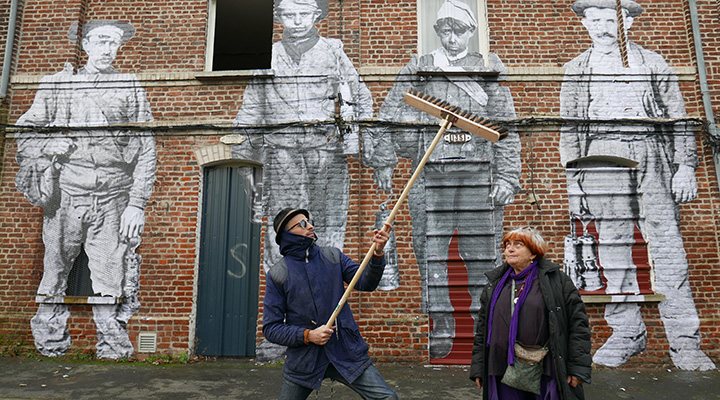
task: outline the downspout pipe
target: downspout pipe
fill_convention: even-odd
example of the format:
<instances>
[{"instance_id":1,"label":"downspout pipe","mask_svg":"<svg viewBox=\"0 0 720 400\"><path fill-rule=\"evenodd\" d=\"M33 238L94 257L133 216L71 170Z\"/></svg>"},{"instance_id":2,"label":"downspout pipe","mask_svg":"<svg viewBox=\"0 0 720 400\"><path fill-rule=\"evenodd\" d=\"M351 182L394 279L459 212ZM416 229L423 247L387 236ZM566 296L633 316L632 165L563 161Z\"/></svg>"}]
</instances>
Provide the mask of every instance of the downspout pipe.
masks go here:
<instances>
[{"instance_id":1,"label":"downspout pipe","mask_svg":"<svg viewBox=\"0 0 720 400\"><path fill-rule=\"evenodd\" d=\"M698 15L697 5L695 0L689 0L689 10L693 35L697 64L699 80L705 114L708 124L707 128L709 133L713 150L713 157L715 166L717 182L720 190L720 132L716 124L714 114L712 107L711 96L708 84L706 69L704 58Z\"/></svg>"},{"instance_id":2,"label":"downspout pipe","mask_svg":"<svg viewBox=\"0 0 720 400\"><path fill-rule=\"evenodd\" d=\"M11 3L6 42L3 63L2 75L0 78L0 100L6 99L10 78L15 32L19 4L18 6L19 0L12 0Z\"/></svg>"}]
</instances>

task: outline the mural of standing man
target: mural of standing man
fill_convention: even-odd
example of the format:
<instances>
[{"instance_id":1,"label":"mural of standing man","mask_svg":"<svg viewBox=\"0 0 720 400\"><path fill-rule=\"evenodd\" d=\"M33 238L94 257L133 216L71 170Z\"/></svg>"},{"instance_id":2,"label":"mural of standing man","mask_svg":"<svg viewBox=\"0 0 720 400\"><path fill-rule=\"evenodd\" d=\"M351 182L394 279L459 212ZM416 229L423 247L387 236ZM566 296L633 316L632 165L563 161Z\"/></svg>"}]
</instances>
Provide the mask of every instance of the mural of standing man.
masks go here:
<instances>
[{"instance_id":1,"label":"mural of standing man","mask_svg":"<svg viewBox=\"0 0 720 400\"><path fill-rule=\"evenodd\" d=\"M500 257L497 251L503 225L503 206L511 202L519 188L520 162L520 144L518 134L511 130L507 137L494 144L470 134L453 128L435 149L421 176L412 188L408 202L412 219L413 245L423 284L423 311L428 312L432 320L430 339L430 358L444 358L452 349L456 323L448 281L449 244L453 237L458 237L460 255L468 270L468 288L472 301L470 312L473 316L477 313L482 286L488 280L482 273L493 268ZM461 71L506 71L498 56L490 52L486 68L482 54L468 51L468 42L477 33L478 23L475 13L465 2L458 0L445 0L437 10L434 29L443 46L430 53L412 59L401 71L380 110L379 119L390 126L373 130L364 154L367 164L375 168L376 182L381 189L390 191L393 170L398 156L410 158L416 166L436 134L438 120L405 104L402 94L412 89L437 97L474 114L499 120L515 119L514 103L508 88L499 85L496 78L486 78L478 74L463 75ZM432 72L420 77L419 71Z\"/></svg>"},{"instance_id":2,"label":"mural of standing man","mask_svg":"<svg viewBox=\"0 0 720 400\"><path fill-rule=\"evenodd\" d=\"M638 294L637 272L631 255L636 220L647 244L655 279L655 291L666 297L658 306L670 347L670 356L676 367L686 370L712 370L716 366L700 349L699 321L689 284L688 267L679 225L679 203L693 200L697 194L695 175L697 157L694 133L682 123L666 126L650 123L614 122L607 119L627 119L684 118L686 114L676 75L661 56L628 40L627 48L627 66L623 66L619 42L644 9L632 0L621 0L625 31L619 31L615 0L577 0L572 7L591 37L592 47L565 65L565 77L561 90L561 115L565 118L602 121L594 122L568 123L562 128L560 142L561 162L567 166L579 158L594 156L598 159L612 157L637 162L637 169L613 174L612 183L608 185L608 162L584 163L581 173L568 173L568 189L585 194L571 212L593 216L598 233L598 257L607 281L606 293ZM605 319L614 332L592 358L595 363L614 367L624 364L629 358L645 349L647 332L637 303L611 303L606 305ZM632 195L625 201L610 193L602 195L588 193L591 188L603 187L603 180L606 187L612 186Z\"/></svg>"},{"instance_id":3,"label":"mural of standing man","mask_svg":"<svg viewBox=\"0 0 720 400\"><path fill-rule=\"evenodd\" d=\"M131 24L117 21L87 21L79 30L76 24L70 29L69 39L76 44L78 32L82 34L81 43L88 62L75 73L69 63L62 72L43 77L31 108L17 120L16 125L37 128L58 128L49 133L25 131L19 135L17 158L20 167L16 180L18 188L34 204L44 208L43 241L45 248L43 276L37 292L40 305L30 324L38 351L47 356L63 355L72 343L67 327L68 305L53 300L66 294L69 273L82 248L87 255L94 296L116 300L93 305L93 316L97 331L97 357L114 359L128 357L133 354L133 347L127 335L126 324L139 305L137 294L139 258L134 252L139 243L144 224L144 208L151 194L155 177L156 156L154 139L151 133L116 129L112 126L152 121L152 117L145 93L134 74L119 73L112 66L120 47L134 36L135 30Z\"/></svg>"},{"instance_id":4,"label":"mural of standing man","mask_svg":"<svg viewBox=\"0 0 720 400\"><path fill-rule=\"evenodd\" d=\"M275 0L275 19L283 25L283 40L273 44L271 66L274 76L268 79L257 79L249 84L244 94L243 104L233 124L249 135L249 140L234 148L235 156L255 158L263 162L263 198L265 213L270 218L286 207L308 209L316 218L318 240L323 246L343 247L347 215L349 180L346 157L358 153L358 137L357 120L369 118L372 114L372 96L344 51L340 40L321 37L315 25L328 14L327 0ZM276 245L265 245L264 265L265 271L281 259ZM267 242L275 241L275 233L268 218Z\"/></svg>"}]
</instances>

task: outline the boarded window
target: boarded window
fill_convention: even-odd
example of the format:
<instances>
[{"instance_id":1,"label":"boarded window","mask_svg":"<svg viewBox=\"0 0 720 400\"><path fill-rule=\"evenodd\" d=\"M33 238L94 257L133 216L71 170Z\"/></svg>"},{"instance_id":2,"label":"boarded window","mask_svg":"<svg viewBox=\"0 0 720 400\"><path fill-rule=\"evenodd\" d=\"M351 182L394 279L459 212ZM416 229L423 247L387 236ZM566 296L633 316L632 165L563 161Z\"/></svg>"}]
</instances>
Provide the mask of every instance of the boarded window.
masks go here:
<instances>
[{"instance_id":1,"label":"boarded window","mask_svg":"<svg viewBox=\"0 0 720 400\"><path fill-rule=\"evenodd\" d=\"M273 21L273 2L268 0L210 0L209 5L206 61L205 70L212 71L244 70L255 69L270 69Z\"/></svg>"}]
</instances>

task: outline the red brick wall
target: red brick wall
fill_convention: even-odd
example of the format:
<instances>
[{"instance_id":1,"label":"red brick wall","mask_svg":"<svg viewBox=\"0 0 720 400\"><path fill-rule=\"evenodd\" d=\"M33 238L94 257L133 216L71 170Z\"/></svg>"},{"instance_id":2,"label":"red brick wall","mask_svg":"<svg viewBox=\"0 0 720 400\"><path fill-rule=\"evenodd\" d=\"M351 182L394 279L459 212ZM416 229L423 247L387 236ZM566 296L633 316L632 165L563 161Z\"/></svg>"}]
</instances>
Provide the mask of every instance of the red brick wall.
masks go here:
<instances>
[{"instance_id":1,"label":"red brick wall","mask_svg":"<svg viewBox=\"0 0 720 400\"><path fill-rule=\"evenodd\" d=\"M195 162L195 149L217 143L219 135L202 135L195 129L157 132L158 168L154 193L146 211L146 228L142 245L141 310L129 323L133 343L139 330L159 331L159 351L178 354L187 350L192 332L191 312L195 299L193 283L197 249L198 207L202 168ZM85 1L55 2L28 0L23 10L16 75L43 75L59 71L65 61L82 66L85 56L66 36L71 21L100 18L129 20L137 29L136 37L120 50L115 66L125 73L203 71L207 6L203 0L169 2ZM34 294L42 273L41 211L29 205L15 189L15 142L9 139L4 146L0 192L0 295L0 335L18 334L31 346L29 320L35 311ZM386 361L427 361L428 316L420 312L421 283L413 255L407 206L403 206L395 224L401 269L401 288L392 292L354 293L350 301L363 333L371 345L373 358ZM559 67L586 49L591 43L577 16L569 9L570 2L514 2L487 0L492 48L508 67ZM701 323L704 350L716 361L720 360L720 280L718 248L718 186L710 147L698 136L698 199L681 207L681 225L690 267L690 278ZM412 0L352 0L332 3L328 18L320 24L321 34L342 39L346 50L356 67L401 67L416 50L416 3ZM562 260L562 244L569 227L564 171L559 164L558 126L535 121L522 128L522 191L506 210L506 226L538 225L551 244L550 259ZM144 82L155 120L167 125L200 124L228 124L239 109L246 80L242 78L219 81L166 81L162 78ZM649 49L659 52L674 67L694 67L692 36L684 0L642 1L645 13L636 18L630 37ZM354 160L350 164L351 190L345 251L358 260L367 250L368 229L380 204L387 197L375 189L371 170ZM536 76L511 76L509 82L519 118L558 116L561 75L542 80ZM719 10L716 2L700 0L701 22L715 111L719 115L720 53L718 49ZM656 305L647 303L642 309L649 332L648 350L628 365L668 364L667 343ZM74 348L92 351L95 340L90 308L74 306L71 322ZM29 108L35 93L34 88L17 86L12 92L10 115L11 123ZM603 305L588 305L593 331L593 348L597 348L610 333L603 317ZM699 86L694 81L681 81L689 115L703 118ZM365 77L378 109L395 74L391 69L384 78ZM403 159L396 173L394 193L399 193L410 174L410 163ZM525 201L531 190L539 198L537 205ZM262 272L258 311L264 290L264 276ZM0 38L5 28L0 10Z\"/></svg>"}]
</instances>

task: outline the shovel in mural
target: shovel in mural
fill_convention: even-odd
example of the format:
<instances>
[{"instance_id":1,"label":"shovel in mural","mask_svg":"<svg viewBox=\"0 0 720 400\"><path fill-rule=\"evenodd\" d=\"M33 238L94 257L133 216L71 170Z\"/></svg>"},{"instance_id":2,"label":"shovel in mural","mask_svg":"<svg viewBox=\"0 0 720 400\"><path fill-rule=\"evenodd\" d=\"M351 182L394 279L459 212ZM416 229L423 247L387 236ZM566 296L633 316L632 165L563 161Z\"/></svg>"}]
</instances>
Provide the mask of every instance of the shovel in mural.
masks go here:
<instances>
[{"instance_id":1,"label":"shovel in mural","mask_svg":"<svg viewBox=\"0 0 720 400\"><path fill-rule=\"evenodd\" d=\"M406 200L413 185L419 176L433 151L444 135L446 131L454 125L461 129L495 143L506 135L507 130L491 120L474 115L440 99L411 90L405 94L404 99L411 106L442 120L438 131L402 192L383 224L383 229L391 225L402 203ZM376 249L376 243L373 243L364 258L361 264L325 326L332 327L338 315L342 309Z\"/></svg>"}]
</instances>

